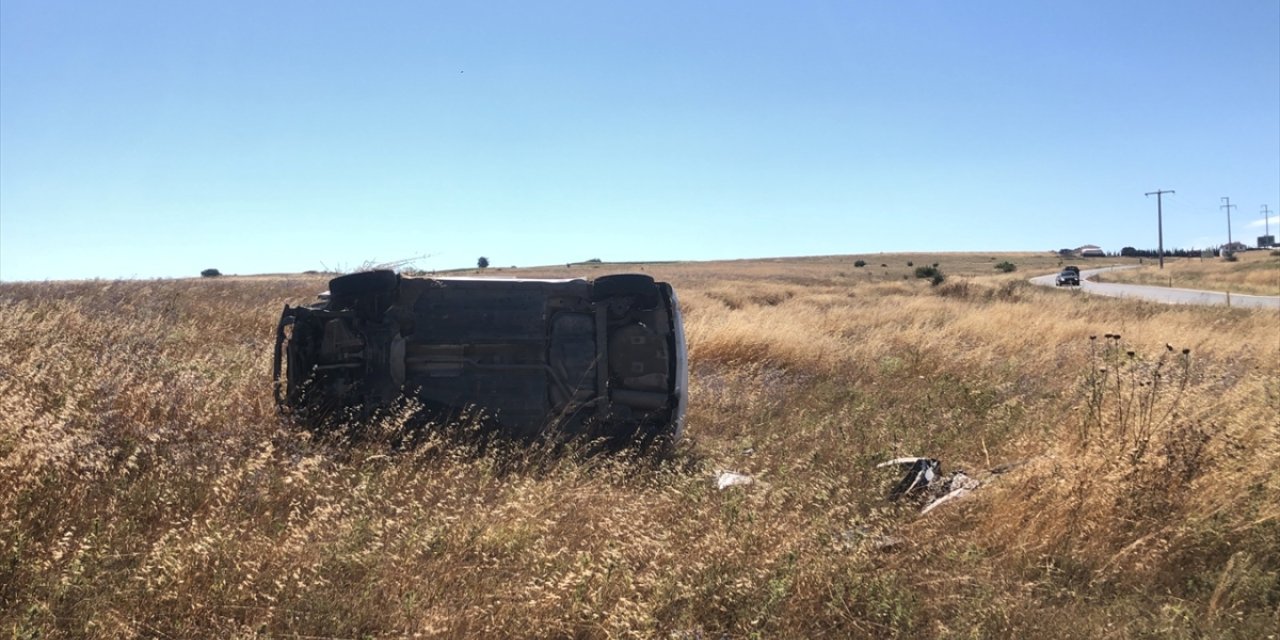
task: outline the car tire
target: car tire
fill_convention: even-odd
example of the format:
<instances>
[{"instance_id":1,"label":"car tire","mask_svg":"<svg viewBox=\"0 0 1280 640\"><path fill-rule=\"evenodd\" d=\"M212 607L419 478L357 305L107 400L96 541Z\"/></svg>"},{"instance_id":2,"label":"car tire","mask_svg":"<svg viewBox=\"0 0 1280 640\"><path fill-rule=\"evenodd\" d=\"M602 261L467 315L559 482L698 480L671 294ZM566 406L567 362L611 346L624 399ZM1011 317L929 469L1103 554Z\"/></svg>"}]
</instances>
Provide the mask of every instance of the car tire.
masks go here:
<instances>
[{"instance_id":1,"label":"car tire","mask_svg":"<svg viewBox=\"0 0 1280 640\"><path fill-rule=\"evenodd\" d=\"M390 270L377 270L346 275L330 280L330 293L329 308L347 308L355 310L357 316L369 320L378 320L392 304L399 284L399 275Z\"/></svg>"},{"instance_id":2,"label":"car tire","mask_svg":"<svg viewBox=\"0 0 1280 640\"><path fill-rule=\"evenodd\" d=\"M659 291L654 279L650 276L642 274L617 274L599 277L595 279L592 286L592 299L598 301L626 297L634 297L638 308L647 309L657 306L659 299Z\"/></svg>"},{"instance_id":3,"label":"car tire","mask_svg":"<svg viewBox=\"0 0 1280 640\"><path fill-rule=\"evenodd\" d=\"M329 285L331 298L348 298L389 292L395 289L399 276L392 270L377 270L346 275L331 279Z\"/></svg>"}]
</instances>

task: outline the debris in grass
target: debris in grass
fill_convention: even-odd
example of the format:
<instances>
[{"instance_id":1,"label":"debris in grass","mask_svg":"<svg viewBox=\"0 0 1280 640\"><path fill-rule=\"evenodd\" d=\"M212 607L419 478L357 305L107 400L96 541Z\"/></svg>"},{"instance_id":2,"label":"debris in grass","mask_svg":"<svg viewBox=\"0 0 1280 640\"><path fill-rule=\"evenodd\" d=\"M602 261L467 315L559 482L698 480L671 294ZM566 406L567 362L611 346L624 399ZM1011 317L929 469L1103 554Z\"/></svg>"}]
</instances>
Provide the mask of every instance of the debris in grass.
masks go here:
<instances>
[{"instance_id":1,"label":"debris in grass","mask_svg":"<svg viewBox=\"0 0 1280 640\"><path fill-rule=\"evenodd\" d=\"M890 492L889 499L895 501L906 495L915 494L928 489L941 474L941 462L935 459L916 457L905 457L878 464L876 468L882 468L888 466L900 466L907 467L907 471L901 480Z\"/></svg>"},{"instance_id":2,"label":"debris in grass","mask_svg":"<svg viewBox=\"0 0 1280 640\"><path fill-rule=\"evenodd\" d=\"M951 476L949 481L945 483L946 493L933 499L921 511L922 516L943 503L955 499L963 498L981 485L977 479L969 476L962 471L956 471Z\"/></svg>"},{"instance_id":3,"label":"debris in grass","mask_svg":"<svg viewBox=\"0 0 1280 640\"><path fill-rule=\"evenodd\" d=\"M729 487L739 485L749 485L754 483L754 479L752 476L728 471L723 471L718 474L717 481L717 486L719 490L723 490Z\"/></svg>"},{"instance_id":4,"label":"debris in grass","mask_svg":"<svg viewBox=\"0 0 1280 640\"><path fill-rule=\"evenodd\" d=\"M905 474L889 493L888 498L895 501L905 496L916 498L923 506L920 514L924 515L946 502L961 499L992 479L1027 463L1023 460L1000 464L987 471L982 480L962 470L956 470L944 476L940 460L923 457L901 457L877 464L876 469L895 466L906 468Z\"/></svg>"}]
</instances>

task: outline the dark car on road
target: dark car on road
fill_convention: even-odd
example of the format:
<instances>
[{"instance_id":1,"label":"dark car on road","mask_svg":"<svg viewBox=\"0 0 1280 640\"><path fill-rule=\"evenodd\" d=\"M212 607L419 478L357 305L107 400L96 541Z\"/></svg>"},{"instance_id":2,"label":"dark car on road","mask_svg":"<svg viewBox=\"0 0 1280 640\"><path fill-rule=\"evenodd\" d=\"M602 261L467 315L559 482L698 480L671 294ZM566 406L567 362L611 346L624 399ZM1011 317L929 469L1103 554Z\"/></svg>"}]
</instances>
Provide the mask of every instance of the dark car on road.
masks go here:
<instances>
[{"instance_id":1,"label":"dark car on road","mask_svg":"<svg viewBox=\"0 0 1280 640\"><path fill-rule=\"evenodd\" d=\"M1079 267L1067 266L1057 276L1055 280L1056 286L1080 286L1080 280Z\"/></svg>"},{"instance_id":2,"label":"dark car on road","mask_svg":"<svg viewBox=\"0 0 1280 640\"><path fill-rule=\"evenodd\" d=\"M288 411L312 422L367 417L412 400L434 421L450 421L464 414L485 416L485 422L513 436L532 437L550 432L622 439L664 437L676 439L682 434L688 387L688 366L682 320L673 287L643 274L621 274L582 279L414 278L384 270L335 277L318 304L285 308L277 328L273 371L277 401Z\"/></svg>"}]
</instances>

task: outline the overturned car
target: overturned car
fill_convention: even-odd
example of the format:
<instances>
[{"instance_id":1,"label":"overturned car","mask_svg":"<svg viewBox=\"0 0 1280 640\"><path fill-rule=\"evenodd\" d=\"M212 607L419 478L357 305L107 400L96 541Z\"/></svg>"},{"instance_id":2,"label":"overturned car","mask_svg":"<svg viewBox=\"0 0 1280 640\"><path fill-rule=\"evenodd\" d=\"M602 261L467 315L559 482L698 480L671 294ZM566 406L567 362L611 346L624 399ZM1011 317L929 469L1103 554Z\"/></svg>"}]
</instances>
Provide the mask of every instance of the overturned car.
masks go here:
<instances>
[{"instance_id":1,"label":"overturned car","mask_svg":"<svg viewBox=\"0 0 1280 640\"><path fill-rule=\"evenodd\" d=\"M676 295L670 285L641 274L622 274L580 279L410 278L385 269L335 277L317 304L285 308L277 326L273 370L276 398L282 407L309 422L368 417L410 399L433 420L448 421L465 412L477 411L490 423L515 436L532 437L551 432L613 438L679 438L683 430L688 381L686 346Z\"/></svg>"}]
</instances>

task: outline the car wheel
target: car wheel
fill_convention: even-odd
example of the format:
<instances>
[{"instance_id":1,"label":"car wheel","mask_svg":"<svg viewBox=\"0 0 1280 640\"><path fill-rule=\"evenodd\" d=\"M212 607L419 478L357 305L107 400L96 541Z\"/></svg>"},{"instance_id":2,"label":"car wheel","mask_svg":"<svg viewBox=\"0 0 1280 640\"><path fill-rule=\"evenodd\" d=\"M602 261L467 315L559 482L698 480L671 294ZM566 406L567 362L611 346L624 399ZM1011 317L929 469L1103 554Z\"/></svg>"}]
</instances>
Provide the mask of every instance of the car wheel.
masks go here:
<instances>
[{"instance_id":1,"label":"car wheel","mask_svg":"<svg viewBox=\"0 0 1280 640\"><path fill-rule=\"evenodd\" d=\"M346 275L330 280L330 308L354 308L358 316L370 319L377 319L391 305L399 280L398 274L390 270L377 270Z\"/></svg>"},{"instance_id":2,"label":"car wheel","mask_svg":"<svg viewBox=\"0 0 1280 640\"><path fill-rule=\"evenodd\" d=\"M346 275L329 280L330 296L344 298L388 292L394 289L398 281L398 275L392 270L377 270Z\"/></svg>"},{"instance_id":3,"label":"car wheel","mask_svg":"<svg viewBox=\"0 0 1280 640\"><path fill-rule=\"evenodd\" d=\"M636 301L636 306L643 309L649 309L657 306L659 299L659 291L654 279L650 276L642 274L618 274L599 277L594 280L592 287L592 299L597 301L625 297L633 297Z\"/></svg>"}]
</instances>

